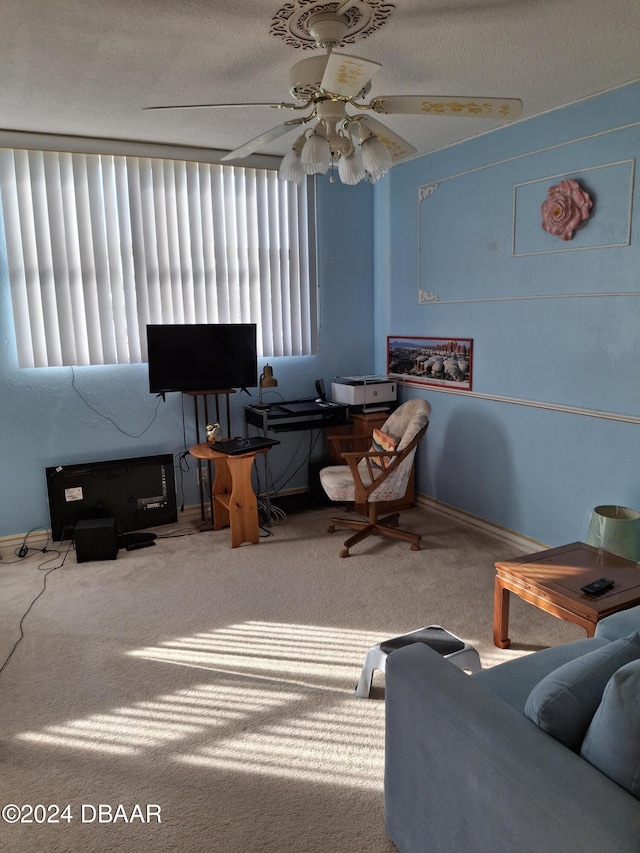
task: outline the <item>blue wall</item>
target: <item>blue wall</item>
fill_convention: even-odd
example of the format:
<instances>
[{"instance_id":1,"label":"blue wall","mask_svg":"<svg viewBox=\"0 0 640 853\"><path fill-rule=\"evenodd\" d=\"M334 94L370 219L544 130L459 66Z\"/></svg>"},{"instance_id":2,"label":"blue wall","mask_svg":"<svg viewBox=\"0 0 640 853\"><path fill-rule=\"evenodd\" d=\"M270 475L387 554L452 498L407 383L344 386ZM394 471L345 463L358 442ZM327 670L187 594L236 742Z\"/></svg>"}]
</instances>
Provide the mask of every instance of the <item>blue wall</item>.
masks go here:
<instances>
[{"instance_id":1,"label":"blue wall","mask_svg":"<svg viewBox=\"0 0 640 853\"><path fill-rule=\"evenodd\" d=\"M319 179L317 199L320 323L320 352L312 357L270 360L279 381L277 393L289 398L314 394L313 381L321 375L328 384L334 375L386 371L386 336L465 337L474 340L473 383L470 393L406 386L402 396L427 396L433 407L432 423L418 458L418 492L553 546L585 537L592 507L605 502L640 508L640 220L630 206L639 189L635 160L640 140L640 84L633 85L491 133L397 167L375 186L346 187ZM155 413L157 401L148 394L145 365L76 369L74 391L71 369L17 370L4 254L0 253L0 537L48 525L44 466L167 452L178 454L184 449L182 399L174 394ZM576 177L595 197L592 216L567 244L543 232L539 224L539 208L548 187L566 177ZM272 453L275 479L294 457L302 461L310 445L297 436ZM186 505L198 503L194 470L185 480ZM233 432L241 432L243 394L233 399ZM186 444L193 443L191 405L185 411ZM418 289L438 295L439 303L418 304Z\"/></svg>"},{"instance_id":2,"label":"blue wall","mask_svg":"<svg viewBox=\"0 0 640 853\"><path fill-rule=\"evenodd\" d=\"M177 456L195 440L192 400L186 398L183 417L182 395L172 393L164 404L148 393L147 365L68 368L18 369L4 246L0 246L0 493L0 536L22 534L36 527L50 527L45 480L45 466L131 457L170 452ZM315 394L314 379L323 377L329 388L332 377L347 373L370 373L373 366L373 263L371 249L373 222L373 190L369 185L353 188L330 183L327 178L317 181L318 286L320 310L320 348L317 356L268 359L280 384L266 399L307 397ZM311 444L311 434L284 436L283 445L272 452L271 473L275 480L286 479L303 462ZM240 435L244 431L243 405L250 400L242 393L232 397L232 432ZM199 504L194 464L184 479L185 505ZM306 483L305 466L286 488Z\"/></svg>"},{"instance_id":3,"label":"blue wall","mask_svg":"<svg viewBox=\"0 0 640 853\"><path fill-rule=\"evenodd\" d=\"M635 162L640 136L640 85L636 84L493 132L395 168L375 193L376 282L376 370L386 368L386 335L473 338L473 372L471 393L409 386L402 393L425 396L433 404L432 422L419 458L417 489L423 494L553 546L586 537L591 509L600 503L640 507L640 217L632 215L632 200L639 190ZM548 187L567 178L577 179L594 197L592 216L567 243L541 230L540 207ZM436 295L440 301L418 305L418 289Z\"/></svg>"}]
</instances>

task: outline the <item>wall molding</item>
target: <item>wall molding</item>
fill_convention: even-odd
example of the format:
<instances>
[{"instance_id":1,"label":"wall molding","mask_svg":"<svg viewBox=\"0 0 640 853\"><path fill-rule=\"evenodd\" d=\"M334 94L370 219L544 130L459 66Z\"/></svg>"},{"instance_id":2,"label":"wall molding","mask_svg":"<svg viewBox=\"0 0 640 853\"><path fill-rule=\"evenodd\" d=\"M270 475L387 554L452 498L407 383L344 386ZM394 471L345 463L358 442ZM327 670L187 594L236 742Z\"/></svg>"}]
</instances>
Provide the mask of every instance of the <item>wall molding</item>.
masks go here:
<instances>
[{"instance_id":1,"label":"wall molding","mask_svg":"<svg viewBox=\"0 0 640 853\"><path fill-rule=\"evenodd\" d=\"M554 294L511 296L467 298L465 299L443 300L438 297L429 299L424 296L420 296L425 291L419 291L419 300L419 304L436 304L441 305L470 303L515 301L561 299L596 298L629 297L635 297L640 296L640 291L586 293Z\"/></svg>"},{"instance_id":2,"label":"wall molding","mask_svg":"<svg viewBox=\"0 0 640 853\"><path fill-rule=\"evenodd\" d=\"M512 236L512 257L531 257L543 255L611 248L629 247L631 240L633 197L633 190L635 179L635 157L597 165L541 177L514 184L513 197ZM543 249L532 251L516 251L518 208L518 190L538 184L545 184L558 179L564 180L573 177L580 179L588 173L614 168L620 166L629 166L629 176L628 197L626 211L627 218L624 239L618 242L589 244L572 246L563 240L560 245L556 244L553 248ZM540 198L544 199L542 192Z\"/></svg>"},{"instance_id":3,"label":"wall molding","mask_svg":"<svg viewBox=\"0 0 640 853\"><path fill-rule=\"evenodd\" d=\"M431 181L425 186L433 186L437 188L443 182L466 176L512 162L565 147L571 145L633 128L640 127L640 120L582 136L556 143L499 160L488 163L457 173ZM426 198L434 193L426 193L423 198ZM419 189L419 200L422 201ZM469 142L469 139L462 142Z\"/></svg>"},{"instance_id":4,"label":"wall molding","mask_svg":"<svg viewBox=\"0 0 640 853\"><path fill-rule=\"evenodd\" d=\"M416 494L415 499L416 506L435 513L465 525L498 540L506 545L516 548L524 554L532 553L549 548L549 545L493 523L487 521L481 518L421 494Z\"/></svg>"},{"instance_id":5,"label":"wall molding","mask_svg":"<svg viewBox=\"0 0 640 853\"><path fill-rule=\"evenodd\" d=\"M423 255L422 246L423 216L422 205L428 199L433 197L441 184L510 163L529 158L533 156L624 131L640 127L640 120L624 124L528 151L440 178L418 186L417 192L418 200L418 249L417 254L418 304L442 305L489 301L508 301L522 299L579 298L590 296L603 297L625 295L640 295L637 291L619 293L577 294L564 294L540 296L491 297L472 299L442 300L426 300L420 296L425 292L423 285ZM597 164L587 168L595 169L607 164ZM630 216L633 204L633 196L631 193L630 206Z\"/></svg>"},{"instance_id":6,"label":"wall molding","mask_svg":"<svg viewBox=\"0 0 640 853\"><path fill-rule=\"evenodd\" d=\"M452 389L412 382L404 380L400 377L394 377L402 387L409 387L424 390L431 392L452 394L484 400L543 409L558 412L640 425L640 416L570 406L539 401L464 390Z\"/></svg>"}]
</instances>

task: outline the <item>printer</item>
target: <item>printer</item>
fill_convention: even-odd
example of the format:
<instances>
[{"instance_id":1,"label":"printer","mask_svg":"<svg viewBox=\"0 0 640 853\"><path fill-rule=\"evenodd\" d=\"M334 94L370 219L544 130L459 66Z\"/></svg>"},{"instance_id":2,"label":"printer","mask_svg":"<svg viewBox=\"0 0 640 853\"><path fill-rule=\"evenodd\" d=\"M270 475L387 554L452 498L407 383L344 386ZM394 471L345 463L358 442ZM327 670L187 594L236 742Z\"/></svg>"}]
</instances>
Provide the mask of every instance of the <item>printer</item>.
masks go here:
<instances>
[{"instance_id":1,"label":"printer","mask_svg":"<svg viewBox=\"0 0 640 853\"><path fill-rule=\"evenodd\" d=\"M332 382L332 401L365 408L371 410L376 407L387 408L389 403L393 403L397 397L397 381L386 376L374 375L364 375L362 376L354 376L336 377Z\"/></svg>"}]
</instances>

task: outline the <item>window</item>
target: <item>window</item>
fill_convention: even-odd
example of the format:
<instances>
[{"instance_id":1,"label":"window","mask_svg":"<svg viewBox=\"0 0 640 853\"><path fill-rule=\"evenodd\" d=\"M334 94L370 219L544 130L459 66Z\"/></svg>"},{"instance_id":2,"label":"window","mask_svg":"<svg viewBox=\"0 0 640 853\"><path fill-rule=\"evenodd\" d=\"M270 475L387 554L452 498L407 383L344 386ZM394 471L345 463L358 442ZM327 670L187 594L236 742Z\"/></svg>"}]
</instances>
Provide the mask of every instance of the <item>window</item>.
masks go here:
<instances>
[{"instance_id":1,"label":"window","mask_svg":"<svg viewBox=\"0 0 640 853\"><path fill-rule=\"evenodd\" d=\"M12 303L20 367L137 363L146 360L146 324L256 322L258 330L258 351L261 356L303 355L315 352L317 316L313 258L310 188L278 180L276 170L233 167L172 159L0 149L0 186Z\"/></svg>"}]
</instances>

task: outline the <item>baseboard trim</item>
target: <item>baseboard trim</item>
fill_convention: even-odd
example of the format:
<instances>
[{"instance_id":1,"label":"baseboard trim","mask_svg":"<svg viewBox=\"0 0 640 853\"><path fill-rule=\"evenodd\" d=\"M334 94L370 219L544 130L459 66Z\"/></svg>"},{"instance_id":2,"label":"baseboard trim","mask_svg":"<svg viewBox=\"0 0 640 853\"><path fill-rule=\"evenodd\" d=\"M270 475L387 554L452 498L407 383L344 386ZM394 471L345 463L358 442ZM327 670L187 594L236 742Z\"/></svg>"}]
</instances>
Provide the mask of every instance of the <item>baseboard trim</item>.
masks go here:
<instances>
[{"instance_id":1,"label":"baseboard trim","mask_svg":"<svg viewBox=\"0 0 640 853\"><path fill-rule=\"evenodd\" d=\"M476 529L504 543L520 550L524 553L533 553L551 546L490 522L424 495L416 494L415 499L416 506L439 514ZM49 530L39 529L29 533L0 538L0 557L17 559L16 552L26 543L30 550L52 549L59 543L51 543ZM192 505L178 512L177 523L193 524L197 526L201 523L201 509L199 505ZM306 491L303 489L284 490L282 494L293 494ZM208 512L207 506L204 513Z\"/></svg>"},{"instance_id":2,"label":"baseboard trim","mask_svg":"<svg viewBox=\"0 0 640 853\"><path fill-rule=\"evenodd\" d=\"M0 569L2 565L2 559L6 563L11 560L21 559L16 555L20 548L26 544L30 552L41 551L46 547L47 551L59 550L64 552L68 545L68 540L65 540L63 545L51 540L51 530L40 528L26 534L13 535L0 538ZM187 506L183 511L178 511L177 520L173 525L190 524L197 526L202 522L200 505ZM205 506L205 516L209 510ZM162 527L152 529L161 531Z\"/></svg>"},{"instance_id":3,"label":"baseboard trim","mask_svg":"<svg viewBox=\"0 0 640 853\"><path fill-rule=\"evenodd\" d=\"M532 553L549 548L550 546L537 540L528 537L436 500L420 494L416 494L415 499L416 506L434 512L478 530L504 543L520 550L524 553Z\"/></svg>"}]
</instances>

